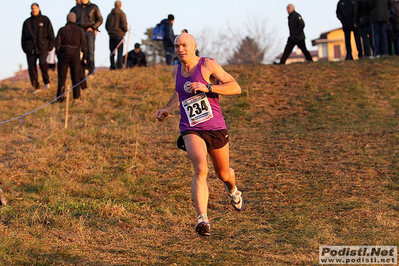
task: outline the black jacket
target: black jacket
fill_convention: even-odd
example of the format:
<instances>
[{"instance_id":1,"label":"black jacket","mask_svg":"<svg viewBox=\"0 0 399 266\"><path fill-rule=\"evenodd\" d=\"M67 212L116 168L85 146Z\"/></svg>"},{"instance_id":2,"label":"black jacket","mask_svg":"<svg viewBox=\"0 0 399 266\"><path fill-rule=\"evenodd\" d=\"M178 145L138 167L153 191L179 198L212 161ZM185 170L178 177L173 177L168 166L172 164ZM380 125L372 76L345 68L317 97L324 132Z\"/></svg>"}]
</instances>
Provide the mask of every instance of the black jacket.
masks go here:
<instances>
[{"instance_id":1,"label":"black jacket","mask_svg":"<svg viewBox=\"0 0 399 266\"><path fill-rule=\"evenodd\" d=\"M391 1L389 0L370 0L370 22L388 22L389 16L389 10L391 6Z\"/></svg>"},{"instance_id":2,"label":"black jacket","mask_svg":"<svg viewBox=\"0 0 399 266\"><path fill-rule=\"evenodd\" d=\"M72 7L71 12L74 12L76 15L76 25L80 26L83 30L87 31L88 28L92 28L94 30L98 30L103 21L103 19L98 7L98 6L89 2L89 3L85 5L81 4L77 5L73 8Z\"/></svg>"},{"instance_id":3,"label":"black jacket","mask_svg":"<svg viewBox=\"0 0 399 266\"><path fill-rule=\"evenodd\" d=\"M368 26L370 22L370 1L368 0L356 0L355 3L355 24L360 25L364 25Z\"/></svg>"},{"instance_id":4,"label":"black jacket","mask_svg":"<svg viewBox=\"0 0 399 266\"><path fill-rule=\"evenodd\" d=\"M114 8L108 16L106 22L106 29L109 35L114 35L124 37L126 32L127 32L127 22L125 13L119 8Z\"/></svg>"},{"instance_id":5,"label":"black jacket","mask_svg":"<svg viewBox=\"0 0 399 266\"><path fill-rule=\"evenodd\" d=\"M166 19L165 19L161 21L161 24L164 24L165 35L163 39L163 46L166 47L174 47L174 39L175 37L172 25L170 20Z\"/></svg>"},{"instance_id":6,"label":"black jacket","mask_svg":"<svg viewBox=\"0 0 399 266\"><path fill-rule=\"evenodd\" d=\"M56 53L59 59L61 57L76 56L80 56L81 50L83 54L83 59L86 59L87 53L87 48L86 39L84 35L83 29L78 26L74 23L68 22L65 26L61 28L58 32L56 40Z\"/></svg>"},{"instance_id":7,"label":"black jacket","mask_svg":"<svg viewBox=\"0 0 399 266\"><path fill-rule=\"evenodd\" d=\"M337 5L337 8L336 13L337 17L341 22L344 30L354 30L355 14L355 0L340 0Z\"/></svg>"},{"instance_id":8,"label":"black jacket","mask_svg":"<svg viewBox=\"0 0 399 266\"><path fill-rule=\"evenodd\" d=\"M31 15L31 17L25 20L23 24L21 43L23 51L27 54L39 54L46 53L52 50L54 46L54 40L55 40L53 28L51 22L48 17L44 16L40 12L38 16Z\"/></svg>"},{"instance_id":9,"label":"black jacket","mask_svg":"<svg viewBox=\"0 0 399 266\"><path fill-rule=\"evenodd\" d=\"M143 51L139 51L139 53L136 53L135 50L133 50L129 52L127 58L127 67L131 67L140 66L146 67L147 65L146 56Z\"/></svg>"},{"instance_id":10,"label":"black jacket","mask_svg":"<svg viewBox=\"0 0 399 266\"><path fill-rule=\"evenodd\" d=\"M295 11L293 11L288 17L288 23L290 32L290 36L289 39L294 42L296 42L301 41L305 39L305 35L303 30L305 26L305 24L300 14Z\"/></svg>"}]
</instances>

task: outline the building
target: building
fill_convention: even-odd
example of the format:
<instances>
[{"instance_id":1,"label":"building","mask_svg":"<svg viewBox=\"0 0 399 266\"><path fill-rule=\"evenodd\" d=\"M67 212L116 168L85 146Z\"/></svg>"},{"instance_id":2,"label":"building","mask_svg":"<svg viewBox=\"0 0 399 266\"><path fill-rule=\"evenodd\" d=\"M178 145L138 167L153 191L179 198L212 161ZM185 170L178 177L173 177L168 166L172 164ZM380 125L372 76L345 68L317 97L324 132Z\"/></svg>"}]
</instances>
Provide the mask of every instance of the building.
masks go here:
<instances>
[{"instance_id":1,"label":"building","mask_svg":"<svg viewBox=\"0 0 399 266\"><path fill-rule=\"evenodd\" d=\"M342 28L338 28L321 34L319 39L312 40L312 46L318 46L318 55L319 61L338 61L345 60L346 54L345 41L345 37ZM351 33L351 37L352 55L354 60L358 59L358 54L357 49L355 43L353 32Z\"/></svg>"},{"instance_id":2,"label":"building","mask_svg":"<svg viewBox=\"0 0 399 266\"><path fill-rule=\"evenodd\" d=\"M305 62L306 60L306 59L301 50L297 47L296 51L291 53L287 60L286 59L286 64L296 63L301 62ZM309 51L312 57L313 61L318 61L318 51ZM276 57L274 62L277 63L281 60L283 53L280 54L280 55Z\"/></svg>"}]
</instances>

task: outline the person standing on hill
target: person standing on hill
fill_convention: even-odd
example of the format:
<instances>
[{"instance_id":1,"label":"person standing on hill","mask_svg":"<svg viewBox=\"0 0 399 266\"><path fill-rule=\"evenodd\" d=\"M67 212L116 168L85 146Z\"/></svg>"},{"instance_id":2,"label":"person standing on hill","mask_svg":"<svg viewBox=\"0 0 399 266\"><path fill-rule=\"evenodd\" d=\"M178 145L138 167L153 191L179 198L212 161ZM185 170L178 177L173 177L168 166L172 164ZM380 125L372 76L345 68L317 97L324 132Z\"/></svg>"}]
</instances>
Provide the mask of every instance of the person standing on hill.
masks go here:
<instances>
[{"instance_id":1,"label":"person standing on hill","mask_svg":"<svg viewBox=\"0 0 399 266\"><path fill-rule=\"evenodd\" d=\"M121 9L122 5L121 1L115 1L115 7L108 16L106 22L106 29L108 33L110 38L109 45L111 53L110 60L111 63L110 70L121 69L123 65L123 43L121 43L127 31L127 22L125 13ZM115 55L117 51L117 60L115 66ZM118 49L114 52L118 45L119 45Z\"/></svg>"},{"instance_id":2,"label":"person standing on hill","mask_svg":"<svg viewBox=\"0 0 399 266\"><path fill-rule=\"evenodd\" d=\"M307 50L305 42L305 35L303 30L305 26L304 22L301 15L295 11L295 7L292 3L287 6L287 11L289 15L288 18L288 22L290 34L282 57L279 64L285 64L286 61L291 53L293 49L296 45L300 48L304 55L307 61L313 61L312 57L309 51Z\"/></svg>"},{"instance_id":3,"label":"person standing on hill","mask_svg":"<svg viewBox=\"0 0 399 266\"><path fill-rule=\"evenodd\" d=\"M76 14L72 12L67 15L67 24L58 31L56 42L56 53L59 61L58 64L58 83L57 98L65 92L65 83L67 76L67 70L70 68L72 83L74 87L73 92L73 97L75 100L80 98L80 90L81 86L76 86L82 79L81 72L82 74L80 56L81 50L83 54L83 60L86 61L87 51L86 39L83 30L75 24L76 20ZM64 97L62 97L57 101L62 102Z\"/></svg>"},{"instance_id":4,"label":"person standing on hill","mask_svg":"<svg viewBox=\"0 0 399 266\"><path fill-rule=\"evenodd\" d=\"M85 34L87 46L88 53L87 60L87 68L90 74L94 73L95 65L95 60L94 62L95 54L95 39L98 32L98 29L102 23L103 19L99 9L97 5L93 4L88 0L81 0L82 4L78 4L70 10L76 14L76 24L83 29Z\"/></svg>"},{"instance_id":5,"label":"person standing on hill","mask_svg":"<svg viewBox=\"0 0 399 266\"><path fill-rule=\"evenodd\" d=\"M371 55L370 37L369 39L370 32L370 22L369 11L370 7L369 0L356 0L355 3L355 22L354 26L357 27L361 38L363 56L366 57L370 57Z\"/></svg>"},{"instance_id":6,"label":"person standing on hill","mask_svg":"<svg viewBox=\"0 0 399 266\"><path fill-rule=\"evenodd\" d=\"M169 14L167 19L162 20L160 24L164 25L164 29L165 35L162 41L163 41L163 46L165 53L166 64L168 65L172 65L176 55L175 56L174 41L175 37L173 29L174 19L175 19L173 15Z\"/></svg>"},{"instance_id":7,"label":"person standing on hill","mask_svg":"<svg viewBox=\"0 0 399 266\"><path fill-rule=\"evenodd\" d=\"M370 12L371 32L372 40L374 49L373 54L374 57L378 57L388 55L387 30L387 25L389 18L389 10L391 6L391 0L370 0Z\"/></svg>"},{"instance_id":8,"label":"person standing on hill","mask_svg":"<svg viewBox=\"0 0 399 266\"><path fill-rule=\"evenodd\" d=\"M336 14L342 25L343 30L345 35L345 45L347 53L345 59L346 60L353 60L351 40L351 33L353 32L354 34L356 45L358 52L358 58L363 58L363 51L360 38L359 29L355 27L355 0L340 0L337 5Z\"/></svg>"},{"instance_id":9,"label":"person standing on hill","mask_svg":"<svg viewBox=\"0 0 399 266\"><path fill-rule=\"evenodd\" d=\"M51 22L47 16L42 16L38 3L33 3L31 6L31 17L25 20L23 24L21 44L22 44L22 48L26 55L27 59L30 80L34 89L33 94L41 91L38 79L37 66L37 60L39 60L39 64L42 74L44 84L44 89L50 88L50 79L48 73L49 68L46 60L49 53L53 48L55 39L53 28Z\"/></svg>"},{"instance_id":10,"label":"person standing on hill","mask_svg":"<svg viewBox=\"0 0 399 266\"><path fill-rule=\"evenodd\" d=\"M181 135L178 140L178 147L186 151L194 166L194 176L191 188L198 219L196 231L199 235L210 236L210 224L207 214L207 210L209 194L206 178L208 173L207 157L209 153L218 178L222 180L231 202L236 212L244 209L244 202L239 191L236 186L235 172L229 165L229 136L219 103L219 95L235 95L241 93L241 88L234 78L229 74L216 62L207 58L195 56L197 45L193 36L187 33L183 33L175 39L175 52L182 63L172 69L172 75L176 84L175 91L166 107L156 112L156 117L161 123L180 103L180 127ZM219 81L219 85L212 85L210 80L214 77Z\"/></svg>"}]
</instances>

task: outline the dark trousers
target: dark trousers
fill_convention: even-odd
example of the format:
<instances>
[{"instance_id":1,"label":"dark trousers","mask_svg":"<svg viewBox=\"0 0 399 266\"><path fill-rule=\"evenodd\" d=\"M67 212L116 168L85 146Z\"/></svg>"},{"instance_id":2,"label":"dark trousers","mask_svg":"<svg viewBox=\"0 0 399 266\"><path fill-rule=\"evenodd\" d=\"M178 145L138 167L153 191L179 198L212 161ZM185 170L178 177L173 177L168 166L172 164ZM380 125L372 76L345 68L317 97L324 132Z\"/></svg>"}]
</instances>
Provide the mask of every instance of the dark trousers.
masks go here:
<instances>
[{"instance_id":1,"label":"dark trousers","mask_svg":"<svg viewBox=\"0 0 399 266\"><path fill-rule=\"evenodd\" d=\"M295 42L291 41L289 37L286 46L282 57L280 61L280 64L285 64L285 63L292 51L296 44L299 48L300 48L304 55L307 61L313 61L312 57L310 53L307 49L305 44L305 40L303 40Z\"/></svg>"},{"instance_id":2,"label":"dark trousers","mask_svg":"<svg viewBox=\"0 0 399 266\"><path fill-rule=\"evenodd\" d=\"M121 44L115 52L115 53L110 55L110 62L111 64L110 69L114 69L113 70L122 68L123 56L123 43L121 43ZM111 53L113 53L116 48L118 45L123 39L123 37L114 35L111 35L110 38L109 45ZM117 54L117 58L116 65L115 64L115 54Z\"/></svg>"},{"instance_id":3,"label":"dark trousers","mask_svg":"<svg viewBox=\"0 0 399 266\"><path fill-rule=\"evenodd\" d=\"M80 61L79 54L75 56L60 56L58 59L58 84L57 97L61 95L65 92L65 83L66 81L68 68L70 68L70 73L72 81L73 86L79 83L82 79L81 63ZM73 88L73 99L79 99L80 97L80 85ZM58 100L61 102L63 101L64 97L62 97Z\"/></svg>"},{"instance_id":4,"label":"dark trousers","mask_svg":"<svg viewBox=\"0 0 399 266\"><path fill-rule=\"evenodd\" d=\"M393 34L394 34L393 37L393 42L395 55L399 55L399 31L394 31Z\"/></svg>"},{"instance_id":5,"label":"dark trousers","mask_svg":"<svg viewBox=\"0 0 399 266\"><path fill-rule=\"evenodd\" d=\"M372 23L371 24L371 32L373 45L374 49L373 54L375 56L382 55L386 55L388 54L387 33L387 23L385 22L374 22Z\"/></svg>"},{"instance_id":6,"label":"dark trousers","mask_svg":"<svg viewBox=\"0 0 399 266\"><path fill-rule=\"evenodd\" d=\"M362 43L363 55L364 56L368 57L371 56L371 50L369 36L369 25L359 25L359 27L358 28Z\"/></svg>"},{"instance_id":7,"label":"dark trousers","mask_svg":"<svg viewBox=\"0 0 399 266\"><path fill-rule=\"evenodd\" d=\"M169 47L170 46L164 46L165 56L167 66L168 65L172 65L175 58L175 50L173 46Z\"/></svg>"},{"instance_id":8,"label":"dark trousers","mask_svg":"<svg viewBox=\"0 0 399 266\"><path fill-rule=\"evenodd\" d=\"M37 66L37 61L39 58L39 64L42 74L42 76L44 84L49 84L50 82L49 76L48 73L48 65L46 61L47 56L47 52L42 54L27 54L27 59L29 75L32 86L36 89L40 88L39 87L38 77Z\"/></svg>"},{"instance_id":9,"label":"dark trousers","mask_svg":"<svg viewBox=\"0 0 399 266\"><path fill-rule=\"evenodd\" d=\"M95 41L96 37L94 31L86 31L85 34L87 45L87 67L85 67L89 70L89 74L93 73L93 72L95 68L94 54L95 52Z\"/></svg>"},{"instance_id":10,"label":"dark trousers","mask_svg":"<svg viewBox=\"0 0 399 266\"><path fill-rule=\"evenodd\" d=\"M353 30L345 29L344 28L345 44L347 53L346 56L345 60L353 60L352 52L351 39L351 32L353 31L354 33L355 41L358 52L358 56L359 58L363 57L363 53L361 43L360 34L358 29L357 28Z\"/></svg>"}]
</instances>

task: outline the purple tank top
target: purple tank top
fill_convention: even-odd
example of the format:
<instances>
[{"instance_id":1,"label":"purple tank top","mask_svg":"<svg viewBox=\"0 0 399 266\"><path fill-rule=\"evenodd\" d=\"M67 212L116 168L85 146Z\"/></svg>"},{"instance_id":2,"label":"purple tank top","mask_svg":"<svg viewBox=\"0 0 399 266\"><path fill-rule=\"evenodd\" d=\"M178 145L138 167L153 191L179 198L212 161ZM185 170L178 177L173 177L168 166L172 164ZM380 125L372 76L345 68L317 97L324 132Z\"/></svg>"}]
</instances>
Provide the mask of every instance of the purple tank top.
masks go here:
<instances>
[{"instance_id":1,"label":"purple tank top","mask_svg":"<svg viewBox=\"0 0 399 266\"><path fill-rule=\"evenodd\" d=\"M180 105L180 113L181 117L179 126L180 128L180 132L187 130L219 130L226 129L225 123L219 103L219 96L215 93L203 93L191 94L186 91L187 85L193 82L200 82L204 84L209 84L204 78L202 74L201 67L205 59L203 56L199 61L193 74L188 77L183 77L181 74L181 63L178 67L176 78L176 92L178 93Z\"/></svg>"}]
</instances>

